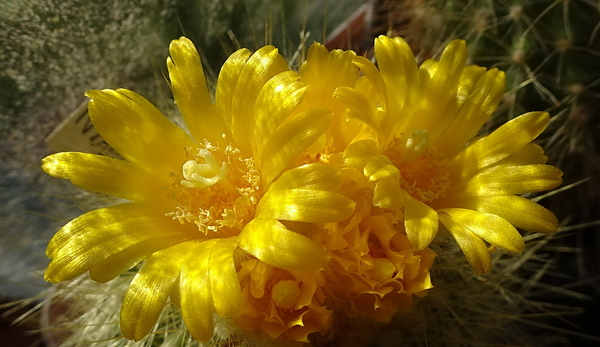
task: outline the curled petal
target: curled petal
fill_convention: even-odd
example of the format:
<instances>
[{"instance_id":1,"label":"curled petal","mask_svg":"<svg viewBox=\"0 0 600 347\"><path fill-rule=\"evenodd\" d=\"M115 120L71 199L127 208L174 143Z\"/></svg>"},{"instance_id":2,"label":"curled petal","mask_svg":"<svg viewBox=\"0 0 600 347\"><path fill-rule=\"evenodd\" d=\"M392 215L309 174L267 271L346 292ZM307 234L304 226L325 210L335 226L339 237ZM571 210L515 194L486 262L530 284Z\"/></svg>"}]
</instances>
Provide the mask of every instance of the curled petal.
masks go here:
<instances>
[{"instance_id":1,"label":"curled petal","mask_svg":"<svg viewBox=\"0 0 600 347\"><path fill-rule=\"evenodd\" d=\"M246 225L238 237L239 247L266 263L287 270L309 270L322 268L326 263L328 259L327 253L318 245L305 236L296 233L288 229L281 223L276 220L270 219L254 219Z\"/></svg>"},{"instance_id":2,"label":"curled petal","mask_svg":"<svg viewBox=\"0 0 600 347\"><path fill-rule=\"evenodd\" d=\"M374 141L370 140L360 140L349 145L344 152L343 161L350 166L362 171L365 176L372 181L380 180L386 178L392 178L399 177L400 173L397 167L392 163L388 157L379 152Z\"/></svg>"},{"instance_id":3,"label":"curled petal","mask_svg":"<svg viewBox=\"0 0 600 347\"><path fill-rule=\"evenodd\" d=\"M329 125L332 117L331 113L326 108L315 107L293 116L280 126L266 143L263 156L264 158L262 170L263 174L263 181L269 183L279 176L283 170L287 167L291 160L300 154L323 134Z\"/></svg>"},{"instance_id":4,"label":"curled petal","mask_svg":"<svg viewBox=\"0 0 600 347\"><path fill-rule=\"evenodd\" d=\"M390 210L396 212L406 205L406 198L410 198L400 187L398 182L390 178L386 178L377 182L377 183L374 189L373 205Z\"/></svg>"},{"instance_id":5,"label":"curled petal","mask_svg":"<svg viewBox=\"0 0 600 347\"><path fill-rule=\"evenodd\" d=\"M372 85L374 86L378 93L384 104L387 104L387 95L385 82L380 72L370 60L360 56L354 57L353 63L361 70Z\"/></svg>"},{"instance_id":6,"label":"curled petal","mask_svg":"<svg viewBox=\"0 0 600 347\"><path fill-rule=\"evenodd\" d=\"M262 198L258 206L256 213L257 218L264 218L316 223L324 223L340 221L349 217L354 210L355 204L353 201L335 192L309 189L287 189L283 190L271 190Z\"/></svg>"},{"instance_id":7,"label":"curled petal","mask_svg":"<svg viewBox=\"0 0 600 347\"><path fill-rule=\"evenodd\" d=\"M491 264L491 258L487 247L481 238L473 233L464 225L455 220L450 216L444 213L439 213L439 221L444 225L457 242L469 263L473 268L477 274L482 275L490 271Z\"/></svg>"},{"instance_id":8,"label":"curled petal","mask_svg":"<svg viewBox=\"0 0 600 347\"><path fill-rule=\"evenodd\" d=\"M295 168L286 171L270 186L269 190L296 189L308 189L319 190L336 191L343 185L343 179L340 169L321 163L311 163Z\"/></svg>"},{"instance_id":9,"label":"curled petal","mask_svg":"<svg viewBox=\"0 0 600 347\"><path fill-rule=\"evenodd\" d=\"M375 129L379 128L378 127L375 121L376 117L376 109L372 108L371 104L364 94L353 88L342 86L337 88L333 95L336 98L342 102L345 106L349 108L351 112L348 114L348 118L352 119L356 119L366 124Z\"/></svg>"},{"instance_id":10,"label":"curled petal","mask_svg":"<svg viewBox=\"0 0 600 347\"><path fill-rule=\"evenodd\" d=\"M438 213L426 204L411 197L406 194L405 218L404 222L406 233L414 250L421 250L427 247L435 237L437 233L439 225L438 220Z\"/></svg>"}]
</instances>

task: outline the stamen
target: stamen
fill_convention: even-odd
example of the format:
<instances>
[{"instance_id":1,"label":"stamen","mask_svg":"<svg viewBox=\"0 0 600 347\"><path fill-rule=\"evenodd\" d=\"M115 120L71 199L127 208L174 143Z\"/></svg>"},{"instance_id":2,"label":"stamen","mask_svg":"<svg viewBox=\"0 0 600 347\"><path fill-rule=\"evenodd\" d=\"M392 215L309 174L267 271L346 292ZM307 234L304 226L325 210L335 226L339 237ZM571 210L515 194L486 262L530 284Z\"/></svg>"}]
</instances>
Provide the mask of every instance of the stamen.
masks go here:
<instances>
[{"instance_id":1,"label":"stamen","mask_svg":"<svg viewBox=\"0 0 600 347\"><path fill-rule=\"evenodd\" d=\"M190 150L189 160L183 165L181 173L173 173L174 184L171 198L177 203L176 211L165 214L181 223L191 223L196 225L199 231L212 237L227 237L239 234L244 225L253 218L259 200L263 193L260 187L260 177L254 166L254 160L250 158L242 158L239 150L229 145L222 149L205 142L204 147L199 149L194 153Z\"/></svg>"}]
</instances>

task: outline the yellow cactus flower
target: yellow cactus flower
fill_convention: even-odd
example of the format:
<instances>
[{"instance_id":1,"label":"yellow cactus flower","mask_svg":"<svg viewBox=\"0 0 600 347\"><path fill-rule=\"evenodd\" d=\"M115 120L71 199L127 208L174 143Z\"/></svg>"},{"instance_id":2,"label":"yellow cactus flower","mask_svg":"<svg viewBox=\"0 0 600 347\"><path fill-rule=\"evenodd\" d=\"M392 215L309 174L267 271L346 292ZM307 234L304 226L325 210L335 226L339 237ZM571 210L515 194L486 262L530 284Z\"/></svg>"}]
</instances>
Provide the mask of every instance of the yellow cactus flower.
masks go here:
<instances>
[{"instance_id":1,"label":"yellow cactus flower","mask_svg":"<svg viewBox=\"0 0 600 347\"><path fill-rule=\"evenodd\" d=\"M413 294L423 295L426 290L432 287L429 274L436 253L429 249L413 251L405 234L399 233L392 226L389 213L383 214L372 206L372 194L361 194L365 190L358 185L348 168L343 171L348 173L342 192L353 199L360 208L351 218L335 223L327 223L319 233L321 241L332 257L326 268L327 280L328 306L343 309L380 322L389 321L397 311L410 311L413 301ZM309 49L307 59L300 68L300 82L306 83L306 96L295 112L299 112L317 106L325 107L332 111L333 117L332 123L319 140L306 151L305 162L322 162L343 167L342 154L348 145L372 132L368 126L359 120L360 115L347 108L335 91L342 88L365 90L365 79L360 79L357 67L352 63L357 56L353 51L329 50L315 42Z\"/></svg>"},{"instance_id":2,"label":"yellow cactus flower","mask_svg":"<svg viewBox=\"0 0 600 347\"><path fill-rule=\"evenodd\" d=\"M305 271L287 271L267 264L257 259L242 261L241 269L238 273L242 289L242 296L244 303L240 314L234 317L233 325L249 332L258 331L264 341L286 342L286 346L295 343L309 342L308 335L316 332L325 333L331 325L332 311L323 305L324 297L323 288L325 281L319 270Z\"/></svg>"},{"instance_id":3,"label":"yellow cactus flower","mask_svg":"<svg viewBox=\"0 0 600 347\"><path fill-rule=\"evenodd\" d=\"M382 36L376 39L375 50L379 68L363 57L353 58L366 77L361 88L339 87L335 94L360 120L371 128L371 132L347 147L344 152L345 163L361 172L373 185L373 204L395 215L415 250L425 250L437 234L440 222L455 239L477 274L489 272L491 258L485 242L512 252L521 252L524 247L523 239L515 227L537 232L553 232L557 230L557 220L553 214L536 203L517 195L551 189L560 184L562 172L546 164L547 159L539 146L531 143L549 124L548 113L532 112L511 120L487 136L475 137L500 102L505 89L505 77L502 71L475 66L466 66L467 52L464 41L454 40L446 47L439 61L429 59L418 68L413 53L404 40ZM373 90L378 96L373 100Z\"/></svg>"},{"instance_id":4,"label":"yellow cactus flower","mask_svg":"<svg viewBox=\"0 0 600 347\"><path fill-rule=\"evenodd\" d=\"M89 115L98 132L125 160L120 160L92 154L68 152L51 155L43 160L43 169L52 176L67 179L81 188L129 200L128 202L88 212L70 222L57 232L46 249L51 260L44 278L54 283L72 279L89 271L90 277L99 282L108 281L145 260L126 292L121 311L121 329L126 338L139 340L148 334L169 299L180 306L187 329L197 340L208 341L213 335L215 313L223 317L233 317L248 308L242 307L244 292L237 271L244 266L241 259L255 258L279 271L302 271L322 268L328 260L327 252L307 236L290 230L294 225L304 223L329 223L345 219L353 213L354 202L336 192L344 182L340 170L320 163L296 165L297 158L325 132L333 116L325 108L311 108L289 115L303 99L307 89L273 46L265 46L253 54L244 49L235 52L224 64L218 78L214 104L208 91L199 56L193 44L186 37L171 42L168 66L174 98L187 127L187 132L172 123L144 98L128 90L89 91ZM316 331L322 331L327 319L318 308Z\"/></svg>"}]
</instances>

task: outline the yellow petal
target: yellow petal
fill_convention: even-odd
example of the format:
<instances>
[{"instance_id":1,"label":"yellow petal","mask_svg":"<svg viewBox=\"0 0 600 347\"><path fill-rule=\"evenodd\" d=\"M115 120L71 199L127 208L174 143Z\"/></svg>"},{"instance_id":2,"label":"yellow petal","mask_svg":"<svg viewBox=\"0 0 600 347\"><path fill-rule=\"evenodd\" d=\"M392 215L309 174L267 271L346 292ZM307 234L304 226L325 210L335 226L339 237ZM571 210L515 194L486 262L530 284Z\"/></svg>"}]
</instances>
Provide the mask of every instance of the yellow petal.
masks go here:
<instances>
[{"instance_id":1,"label":"yellow petal","mask_svg":"<svg viewBox=\"0 0 600 347\"><path fill-rule=\"evenodd\" d=\"M296 233L288 229L281 223L276 220L268 219L254 219L246 225L238 237L239 247L266 263L287 270L292 271L309 270L322 268L326 263L328 259L327 252L318 245L305 236Z\"/></svg>"},{"instance_id":2,"label":"yellow petal","mask_svg":"<svg viewBox=\"0 0 600 347\"><path fill-rule=\"evenodd\" d=\"M461 199L455 202L456 207L464 208L497 215L503 218L516 227L525 230L534 232L551 233L557 231L558 220L553 213L540 205L528 199L518 196L492 196L488 197L473 197Z\"/></svg>"},{"instance_id":3,"label":"yellow petal","mask_svg":"<svg viewBox=\"0 0 600 347\"><path fill-rule=\"evenodd\" d=\"M376 117L375 110L365 95L355 89L345 86L341 86L336 89L333 96L340 101L351 110L348 115L348 119L356 119L366 124L375 129L379 128L375 122Z\"/></svg>"},{"instance_id":4,"label":"yellow petal","mask_svg":"<svg viewBox=\"0 0 600 347\"><path fill-rule=\"evenodd\" d=\"M400 187L399 182L391 178L386 178L377 182L374 191L373 204L378 207L394 211L398 211L405 206L407 197L410 198Z\"/></svg>"},{"instance_id":5,"label":"yellow petal","mask_svg":"<svg viewBox=\"0 0 600 347\"><path fill-rule=\"evenodd\" d=\"M315 42L311 46L308 51L307 58L300 68L301 81L326 95L321 96L329 98L337 86L352 86L356 81L358 74L358 69L351 63L356 56L356 53L352 51L333 50L329 52L326 47L319 43Z\"/></svg>"},{"instance_id":6,"label":"yellow petal","mask_svg":"<svg viewBox=\"0 0 600 347\"><path fill-rule=\"evenodd\" d=\"M196 145L184 131L171 122L158 111L155 107L142 97L128 90L107 90L101 91L93 90L86 93L91 99L89 103L89 115L98 132L103 138L108 143L129 162L154 171L162 176L170 177L170 172L178 172L187 159L185 149Z\"/></svg>"},{"instance_id":7,"label":"yellow petal","mask_svg":"<svg viewBox=\"0 0 600 347\"><path fill-rule=\"evenodd\" d=\"M375 46L374 48L381 76L384 82L385 90L381 90L376 73L365 70L371 68L365 64L359 65L367 77L378 90L383 102L383 106L385 113L378 127L384 135L385 142L389 141L393 132L398 126L398 124L406 121L406 117L398 117L405 106L418 98L418 93L414 88L419 85L419 77L415 58L410 47L402 38L390 38L383 36L379 36L375 41Z\"/></svg>"},{"instance_id":8,"label":"yellow petal","mask_svg":"<svg viewBox=\"0 0 600 347\"><path fill-rule=\"evenodd\" d=\"M301 81L308 86L306 97L296 112L300 112L315 106L325 107L333 113L332 125L327 129L327 138L335 144L337 148L344 148L352 140L361 124L357 122L348 122L346 108L343 103L332 96L337 87L353 87L358 79L358 68L352 62L357 53L351 51L333 50L329 52L323 45L315 43L309 48L307 58L300 68Z\"/></svg>"},{"instance_id":9,"label":"yellow petal","mask_svg":"<svg viewBox=\"0 0 600 347\"><path fill-rule=\"evenodd\" d=\"M487 70L486 68L474 65L470 65L465 68L458 82L458 87L455 94L450 99L444 110L440 113L444 116L438 117L439 122L436 126L430 127L428 131L429 138L433 144L437 138L443 133L448 125L453 122L465 102L482 76Z\"/></svg>"},{"instance_id":10,"label":"yellow petal","mask_svg":"<svg viewBox=\"0 0 600 347\"><path fill-rule=\"evenodd\" d=\"M101 283L107 282L115 278L121 274L127 271L147 258L155 252L180 242L180 238L176 237L167 239L159 238L159 241L152 239L140 242L127 248L92 266L89 270L89 275L92 280Z\"/></svg>"},{"instance_id":11,"label":"yellow petal","mask_svg":"<svg viewBox=\"0 0 600 347\"><path fill-rule=\"evenodd\" d=\"M478 170L493 164L518 151L534 139L547 127L550 118L548 113L544 112L532 112L520 116L504 124L489 135L482 138L473 144L467 147L464 154L467 158L472 157L472 161L469 160L470 166Z\"/></svg>"},{"instance_id":12,"label":"yellow petal","mask_svg":"<svg viewBox=\"0 0 600 347\"><path fill-rule=\"evenodd\" d=\"M388 95L393 96L388 99L385 108L388 110L401 110L406 99L412 92L409 88L419 85L417 63L411 48L401 37L391 38L381 35L375 41L374 49L380 71L385 83Z\"/></svg>"},{"instance_id":13,"label":"yellow petal","mask_svg":"<svg viewBox=\"0 0 600 347\"><path fill-rule=\"evenodd\" d=\"M255 160L260 164L263 160L263 155L264 147L268 139L303 99L307 88L304 84L297 81L299 77L298 74L292 71L285 71L270 79L262 89L259 95L254 108L254 115L255 121L253 135L253 152Z\"/></svg>"},{"instance_id":14,"label":"yellow petal","mask_svg":"<svg viewBox=\"0 0 600 347\"><path fill-rule=\"evenodd\" d=\"M48 156L42 160L42 169L47 173L52 176L69 180L77 186L84 189L134 201L145 201L158 198L166 198L165 188L171 185L172 181L168 176L162 177L131 163L103 156L84 153L64 152Z\"/></svg>"},{"instance_id":15,"label":"yellow petal","mask_svg":"<svg viewBox=\"0 0 600 347\"><path fill-rule=\"evenodd\" d=\"M257 218L263 218L305 222L312 223L324 223L340 221L349 217L354 211L355 203L351 200L335 192L309 189L286 189L282 190L271 190L260 200L256 213Z\"/></svg>"},{"instance_id":16,"label":"yellow petal","mask_svg":"<svg viewBox=\"0 0 600 347\"><path fill-rule=\"evenodd\" d=\"M438 150L444 153L450 158L464 148L465 144L475 136L494 111L501 100L505 90L505 73L496 69L491 69L484 74L479 80L470 95L465 101L458 114L445 130L436 140L432 145L435 145Z\"/></svg>"},{"instance_id":17,"label":"yellow petal","mask_svg":"<svg viewBox=\"0 0 600 347\"><path fill-rule=\"evenodd\" d=\"M464 225L456 221L450 216L444 213L439 213L439 220L447 229L457 242L469 263L478 275L486 274L490 270L491 264L491 258L486 245L481 238L473 233Z\"/></svg>"},{"instance_id":18,"label":"yellow petal","mask_svg":"<svg viewBox=\"0 0 600 347\"><path fill-rule=\"evenodd\" d=\"M216 244L219 240L213 239L201 243L192 249L184 260L180 278L181 309L184 322L191 335L197 340L203 342L209 341L213 335L214 331L214 325L213 318L214 310L213 297L211 291L210 264L210 251Z\"/></svg>"},{"instance_id":19,"label":"yellow petal","mask_svg":"<svg viewBox=\"0 0 600 347\"><path fill-rule=\"evenodd\" d=\"M215 95L216 106L221 116L224 120L226 124L226 130L231 128L233 111L232 110L232 102L239 77L247 61L251 54L249 50L245 49L239 49L230 56L225 62L222 67L218 77ZM228 131L225 134L229 136L231 135Z\"/></svg>"},{"instance_id":20,"label":"yellow petal","mask_svg":"<svg viewBox=\"0 0 600 347\"><path fill-rule=\"evenodd\" d=\"M508 156L493 165L506 165L513 166L535 164L547 164L548 158L544 153L544 149L539 145L535 143L529 143L522 148L518 151Z\"/></svg>"},{"instance_id":21,"label":"yellow petal","mask_svg":"<svg viewBox=\"0 0 600 347\"><path fill-rule=\"evenodd\" d=\"M125 294L121 308L120 323L123 336L137 342L147 335L155 324L164 307L171 292L179 277L184 260L192 249L197 246L197 241L191 241L174 246L155 253L150 256L134 277Z\"/></svg>"},{"instance_id":22,"label":"yellow petal","mask_svg":"<svg viewBox=\"0 0 600 347\"><path fill-rule=\"evenodd\" d=\"M221 239L215 246L210 249L210 282L215 311L222 317L227 318L239 313L241 302L241 289L234 263L233 254L234 250L237 246L237 240L233 238Z\"/></svg>"},{"instance_id":23,"label":"yellow petal","mask_svg":"<svg viewBox=\"0 0 600 347\"><path fill-rule=\"evenodd\" d=\"M343 178L340 169L334 167L323 163L311 163L285 171L275 182L271 184L269 190L298 189L306 189L319 190L336 191L343 185Z\"/></svg>"},{"instance_id":24,"label":"yellow petal","mask_svg":"<svg viewBox=\"0 0 600 347\"><path fill-rule=\"evenodd\" d=\"M516 253L522 252L524 248L524 240L518 231L506 220L494 214L480 212L467 209L455 208L440 209L440 213L444 213L452 218L456 222L460 224L467 230L480 237L491 244L506 250Z\"/></svg>"},{"instance_id":25,"label":"yellow petal","mask_svg":"<svg viewBox=\"0 0 600 347\"><path fill-rule=\"evenodd\" d=\"M109 258L130 247L147 240L153 240L151 248L159 250L161 244L168 246L194 238L193 228L183 225L164 216L157 216L149 214L142 204L131 203L113 206L89 212L73 220L59 230L49 243L47 250L48 256L52 258L45 275L46 280L55 283L74 278L88 270L94 265Z\"/></svg>"},{"instance_id":26,"label":"yellow petal","mask_svg":"<svg viewBox=\"0 0 600 347\"><path fill-rule=\"evenodd\" d=\"M269 183L278 177L291 161L300 154L323 134L329 125L332 117L330 112L324 108L316 107L295 115L282 124L268 140L265 146L263 158L264 158L262 169L263 177L263 182Z\"/></svg>"},{"instance_id":27,"label":"yellow petal","mask_svg":"<svg viewBox=\"0 0 600 347\"><path fill-rule=\"evenodd\" d=\"M377 91L382 102L385 106L387 103L388 95L386 89L386 85L384 80L380 72L371 61L362 56L358 56L354 58L353 62L364 74L368 80L373 86Z\"/></svg>"},{"instance_id":28,"label":"yellow petal","mask_svg":"<svg viewBox=\"0 0 600 347\"><path fill-rule=\"evenodd\" d=\"M224 121L218 113L212 102L208 91L200 57L193 43L184 36L177 40L173 40L169 47L171 57L167 59L167 64L174 98L177 105L191 134L198 143L206 139L215 144L221 144L223 140L222 136L225 126Z\"/></svg>"},{"instance_id":29,"label":"yellow petal","mask_svg":"<svg viewBox=\"0 0 600 347\"><path fill-rule=\"evenodd\" d=\"M446 47L433 73L426 82L422 81L423 89L419 98L409 111L411 114L403 117L400 125L395 131L396 134L406 133L415 129L424 130L428 132L435 131L440 127L443 128L450 122L455 115L442 112L447 106L450 100L455 97L461 76L464 69L467 57L466 43L461 40L453 40Z\"/></svg>"},{"instance_id":30,"label":"yellow petal","mask_svg":"<svg viewBox=\"0 0 600 347\"><path fill-rule=\"evenodd\" d=\"M285 60L273 46L265 46L258 50L250 56L240 73L234 92L232 100L231 132L237 146L243 153L252 154L250 143L254 121L252 112L259 93L263 87L271 78L280 73L289 69Z\"/></svg>"},{"instance_id":31,"label":"yellow petal","mask_svg":"<svg viewBox=\"0 0 600 347\"><path fill-rule=\"evenodd\" d=\"M386 178L395 178L400 176L400 172L389 159L388 157L382 154L377 150L375 142L367 139L355 142L348 146L344 152L343 159L346 164L359 170L371 181L380 180Z\"/></svg>"},{"instance_id":32,"label":"yellow petal","mask_svg":"<svg viewBox=\"0 0 600 347\"><path fill-rule=\"evenodd\" d=\"M426 204L415 199L406 194L405 203L405 219L404 224L407 235L414 250L421 250L427 247L435 237L437 233L439 225L437 212Z\"/></svg>"},{"instance_id":33,"label":"yellow petal","mask_svg":"<svg viewBox=\"0 0 600 347\"><path fill-rule=\"evenodd\" d=\"M489 168L477 174L466 183L455 185L447 191L447 200L451 197L457 198L471 196L486 196L503 195L522 194L542 191L554 188L562 183L562 172L556 168L548 165L535 165L514 166L502 165Z\"/></svg>"}]
</instances>

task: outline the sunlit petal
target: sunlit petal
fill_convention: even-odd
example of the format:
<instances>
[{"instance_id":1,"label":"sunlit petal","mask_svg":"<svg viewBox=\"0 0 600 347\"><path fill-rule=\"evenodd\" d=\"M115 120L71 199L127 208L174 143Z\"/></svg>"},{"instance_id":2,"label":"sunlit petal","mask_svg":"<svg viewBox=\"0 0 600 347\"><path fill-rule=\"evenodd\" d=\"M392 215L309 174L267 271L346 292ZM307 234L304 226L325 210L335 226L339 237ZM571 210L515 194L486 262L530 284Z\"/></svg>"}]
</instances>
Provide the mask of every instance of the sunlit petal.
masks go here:
<instances>
[{"instance_id":1,"label":"sunlit petal","mask_svg":"<svg viewBox=\"0 0 600 347\"><path fill-rule=\"evenodd\" d=\"M172 184L172 180L161 177L148 170L127 162L103 156L85 153L69 152L64 152L51 155L43 159L42 166L45 172L55 177L66 179L81 188L92 191L106 194L134 201L142 201L165 198L164 188Z\"/></svg>"},{"instance_id":2,"label":"sunlit petal","mask_svg":"<svg viewBox=\"0 0 600 347\"><path fill-rule=\"evenodd\" d=\"M516 229L506 220L494 214L475 211L467 209L455 208L447 208L439 211L449 216L457 223L465 227L465 229L480 237L491 244L509 251L517 253L522 252L524 248L524 242L522 237Z\"/></svg>"},{"instance_id":3,"label":"sunlit petal","mask_svg":"<svg viewBox=\"0 0 600 347\"><path fill-rule=\"evenodd\" d=\"M203 242L193 248L184 259L183 266L181 270L180 281L181 309L184 321L188 330L195 339L201 341L208 341L212 337L214 329L214 309L213 298L211 289L210 268L210 251L219 241L215 239Z\"/></svg>"},{"instance_id":4,"label":"sunlit petal","mask_svg":"<svg viewBox=\"0 0 600 347\"><path fill-rule=\"evenodd\" d=\"M193 43L184 36L172 41L169 47L170 56L167 60L167 64L174 98L177 105L182 114L188 129L197 142L202 142L205 138L215 144L223 141L221 136L224 132L225 124L212 102L207 87L200 57Z\"/></svg>"},{"instance_id":5,"label":"sunlit petal","mask_svg":"<svg viewBox=\"0 0 600 347\"><path fill-rule=\"evenodd\" d=\"M300 221L312 223L323 223L339 221L349 217L354 210L355 203L351 200L338 193L327 191L307 189L285 189L269 191L261 200L258 206L256 214L257 218L264 218L294 221Z\"/></svg>"},{"instance_id":6,"label":"sunlit petal","mask_svg":"<svg viewBox=\"0 0 600 347\"><path fill-rule=\"evenodd\" d=\"M121 331L126 338L138 341L148 334L156 322L165 305L168 298L181 272L181 267L186 256L193 248L197 246L197 242L193 241L180 244L155 253L149 257L132 281L124 297L121 312Z\"/></svg>"},{"instance_id":7,"label":"sunlit petal","mask_svg":"<svg viewBox=\"0 0 600 347\"><path fill-rule=\"evenodd\" d=\"M184 148L193 148L195 144L184 131L171 122L165 117L151 104L140 96L130 91L121 89L117 90L89 91L85 94L91 99L89 103L89 115L97 131L107 143L127 160L169 178L169 173L179 168L186 160Z\"/></svg>"},{"instance_id":8,"label":"sunlit petal","mask_svg":"<svg viewBox=\"0 0 600 347\"><path fill-rule=\"evenodd\" d=\"M327 261L328 257L326 252L318 245L305 236L296 233L288 229L281 223L276 220L270 219L255 219L246 225L238 238L239 243L239 247L268 264L287 270L306 270L322 268Z\"/></svg>"},{"instance_id":9,"label":"sunlit petal","mask_svg":"<svg viewBox=\"0 0 600 347\"><path fill-rule=\"evenodd\" d=\"M425 248L429 245L436 235L438 230L438 213L428 205L408 196L405 203L405 220L404 222L406 233L411 243L412 247L416 250L421 250Z\"/></svg>"},{"instance_id":10,"label":"sunlit petal","mask_svg":"<svg viewBox=\"0 0 600 347\"><path fill-rule=\"evenodd\" d=\"M444 213L439 213L439 220L447 229L454 238L461 249L470 265L471 265L477 274L481 275L489 272L491 265L491 258L487 247L482 239L473 233L464 225L456 221L450 216Z\"/></svg>"},{"instance_id":11,"label":"sunlit petal","mask_svg":"<svg viewBox=\"0 0 600 347\"><path fill-rule=\"evenodd\" d=\"M327 109L321 108L313 108L296 115L281 125L269 139L265 145L264 154L264 161L262 170L265 182L269 183L277 177L285 169L292 159L300 154L323 134L329 125L331 120L331 114Z\"/></svg>"}]
</instances>

